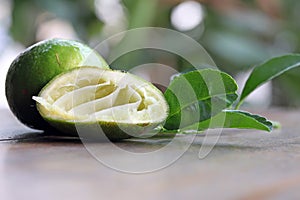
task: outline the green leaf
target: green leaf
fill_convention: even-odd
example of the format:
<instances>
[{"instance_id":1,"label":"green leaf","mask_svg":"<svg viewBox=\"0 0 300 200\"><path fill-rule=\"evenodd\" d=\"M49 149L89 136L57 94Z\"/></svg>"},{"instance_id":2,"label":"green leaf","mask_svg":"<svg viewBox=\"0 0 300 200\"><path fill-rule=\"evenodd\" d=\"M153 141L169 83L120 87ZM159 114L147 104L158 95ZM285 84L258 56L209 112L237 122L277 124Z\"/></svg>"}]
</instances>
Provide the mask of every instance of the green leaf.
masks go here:
<instances>
[{"instance_id":1,"label":"green leaf","mask_svg":"<svg viewBox=\"0 0 300 200\"><path fill-rule=\"evenodd\" d=\"M266 131L270 132L272 130L273 126L272 122L269 121L265 118L258 115L254 115L250 113L244 111L234 110L226 110L222 112L211 118L207 120L202 122L196 123L183 129L184 130L202 130L216 128L229 128L250 129L254 129Z\"/></svg>"},{"instance_id":2,"label":"green leaf","mask_svg":"<svg viewBox=\"0 0 300 200\"><path fill-rule=\"evenodd\" d=\"M218 70L206 69L202 70L198 70L186 73L174 78L164 94L170 108L169 115L165 124L165 128L169 130L173 130L193 124L197 122L206 120L232 105L237 98L237 85L233 78L227 74Z\"/></svg>"},{"instance_id":3,"label":"green leaf","mask_svg":"<svg viewBox=\"0 0 300 200\"><path fill-rule=\"evenodd\" d=\"M285 72L296 67L300 66L300 55L298 54L288 54L290 55L286 55L278 57L273 58L260 65L256 66L249 77L243 89L240 99L239 103L237 106L237 108L241 105L244 99L253 91L258 87L266 82L275 78Z\"/></svg>"}]
</instances>

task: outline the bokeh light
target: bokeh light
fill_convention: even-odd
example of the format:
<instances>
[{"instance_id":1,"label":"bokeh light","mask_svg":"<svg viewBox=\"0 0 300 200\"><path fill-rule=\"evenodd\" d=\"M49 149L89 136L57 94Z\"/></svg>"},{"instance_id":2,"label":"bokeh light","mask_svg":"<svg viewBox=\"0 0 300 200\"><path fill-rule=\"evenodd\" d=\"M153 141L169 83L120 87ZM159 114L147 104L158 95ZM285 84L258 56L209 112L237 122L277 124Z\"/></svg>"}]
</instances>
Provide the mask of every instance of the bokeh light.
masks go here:
<instances>
[{"instance_id":1,"label":"bokeh light","mask_svg":"<svg viewBox=\"0 0 300 200\"><path fill-rule=\"evenodd\" d=\"M200 3L199 3L195 1L187 1L180 4L173 9L171 16L171 22L174 27L178 30L183 31L188 31L193 29L197 26L203 21L204 17L204 12L203 8Z\"/></svg>"}]
</instances>

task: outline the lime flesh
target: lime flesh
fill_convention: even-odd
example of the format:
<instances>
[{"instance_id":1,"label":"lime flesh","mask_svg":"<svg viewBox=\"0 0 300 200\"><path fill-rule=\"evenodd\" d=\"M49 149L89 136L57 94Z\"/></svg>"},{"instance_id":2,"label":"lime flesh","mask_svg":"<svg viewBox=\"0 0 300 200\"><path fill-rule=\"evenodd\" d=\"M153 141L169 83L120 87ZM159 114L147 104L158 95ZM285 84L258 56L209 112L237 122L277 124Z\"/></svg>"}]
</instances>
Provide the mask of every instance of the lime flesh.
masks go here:
<instances>
[{"instance_id":1,"label":"lime flesh","mask_svg":"<svg viewBox=\"0 0 300 200\"><path fill-rule=\"evenodd\" d=\"M114 140L127 138L131 136L138 136L155 127L164 122L168 114L168 106L162 94L153 84L131 74L118 71L107 70L93 67L81 67L62 74L57 77L44 87L38 97L33 97L34 100L38 102L37 106L40 113L52 126L65 133L71 135L78 135L77 130L83 127L87 130L95 124L100 125L102 129L108 138Z\"/></svg>"}]
</instances>

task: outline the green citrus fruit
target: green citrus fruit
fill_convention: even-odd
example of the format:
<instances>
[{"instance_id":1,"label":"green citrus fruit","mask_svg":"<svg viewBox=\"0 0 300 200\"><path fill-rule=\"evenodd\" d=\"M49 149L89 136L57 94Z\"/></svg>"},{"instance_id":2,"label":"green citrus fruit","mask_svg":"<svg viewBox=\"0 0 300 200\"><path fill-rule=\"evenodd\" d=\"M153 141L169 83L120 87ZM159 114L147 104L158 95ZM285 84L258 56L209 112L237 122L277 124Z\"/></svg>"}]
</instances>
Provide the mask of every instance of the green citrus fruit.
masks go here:
<instances>
[{"instance_id":1,"label":"green citrus fruit","mask_svg":"<svg viewBox=\"0 0 300 200\"><path fill-rule=\"evenodd\" d=\"M17 118L23 123L32 128L40 129L44 129L47 124L40 116L36 108L36 103L32 100L32 96L37 95L46 84L57 75L72 68L84 65L89 65L98 66L104 68L108 68L108 66L100 55L87 46L75 41L60 39L52 39L50 40L42 41L28 48L15 59L12 63L7 74L6 81L6 96L10 108Z\"/></svg>"},{"instance_id":2,"label":"green citrus fruit","mask_svg":"<svg viewBox=\"0 0 300 200\"><path fill-rule=\"evenodd\" d=\"M162 93L152 84L132 74L119 71L115 71L107 69L102 69L94 67L80 67L58 75L43 88L38 97L33 97L37 102L37 108L43 118L56 128L64 133L77 136L79 130L85 134L78 134L82 137L91 136L93 132L97 135L100 127L108 138L112 140L124 139L133 136L139 136L156 127L160 124L164 122L168 114L168 105Z\"/></svg>"}]
</instances>

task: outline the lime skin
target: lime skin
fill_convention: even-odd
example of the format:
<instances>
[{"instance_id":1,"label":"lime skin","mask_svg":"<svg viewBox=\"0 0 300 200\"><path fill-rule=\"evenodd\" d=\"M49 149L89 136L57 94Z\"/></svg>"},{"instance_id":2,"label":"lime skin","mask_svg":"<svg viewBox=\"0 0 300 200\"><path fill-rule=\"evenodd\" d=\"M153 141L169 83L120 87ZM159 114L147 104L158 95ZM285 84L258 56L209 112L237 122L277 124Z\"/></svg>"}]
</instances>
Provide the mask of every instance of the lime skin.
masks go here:
<instances>
[{"instance_id":1,"label":"lime skin","mask_svg":"<svg viewBox=\"0 0 300 200\"><path fill-rule=\"evenodd\" d=\"M17 57L12 63L7 74L5 86L5 90L8 103L11 110L18 119L24 124L31 128L43 130L47 129L48 123L43 120L36 108L36 103L31 97L37 95L44 86L57 75L72 68L88 64L103 68L108 68L107 64L101 56L87 46L76 41L61 39L51 39L40 42L28 48Z\"/></svg>"},{"instance_id":2,"label":"lime skin","mask_svg":"<svg viewBox=\"0 0 300 200\"><path fill-rule=\"evenodd\" d=\"M76 122L57 120L49 118L45 118L45 120L59 131L59 136L64 136L79 137L85 141L102 142L106 142L109 140L113 142L119 141L124 139L128 139L134 137L138 138L139 137L144 137L143 135L148 133L160 124L158 123L151 124L147 123L134 124L111 122Z\"/></svg>"}]
</instances>

